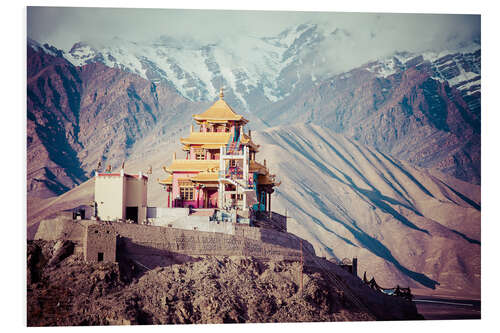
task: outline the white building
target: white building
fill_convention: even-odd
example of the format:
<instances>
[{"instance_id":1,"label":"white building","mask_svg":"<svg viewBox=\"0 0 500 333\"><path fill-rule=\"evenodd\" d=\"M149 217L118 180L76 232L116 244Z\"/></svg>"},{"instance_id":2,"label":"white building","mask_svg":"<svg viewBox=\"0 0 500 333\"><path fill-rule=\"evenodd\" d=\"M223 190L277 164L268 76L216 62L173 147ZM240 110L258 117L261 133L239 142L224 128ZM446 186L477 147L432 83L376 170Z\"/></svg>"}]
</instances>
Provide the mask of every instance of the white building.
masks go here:
<instances>
[{"instance_id":1,"label":"white building","mask_svg":"<svg viewBox=\"0 0 500 333\"><path fill-rule=\"evenodd\" d=\"M97 211L96 215L102 220L112 221L117 220L131 220L141 224L146 220L147 200L147 187L148 177L142 174L141 172L137 175L126 174L122 168L121 173L96 173L94 199Z\"/></svg>"}]
</instances>

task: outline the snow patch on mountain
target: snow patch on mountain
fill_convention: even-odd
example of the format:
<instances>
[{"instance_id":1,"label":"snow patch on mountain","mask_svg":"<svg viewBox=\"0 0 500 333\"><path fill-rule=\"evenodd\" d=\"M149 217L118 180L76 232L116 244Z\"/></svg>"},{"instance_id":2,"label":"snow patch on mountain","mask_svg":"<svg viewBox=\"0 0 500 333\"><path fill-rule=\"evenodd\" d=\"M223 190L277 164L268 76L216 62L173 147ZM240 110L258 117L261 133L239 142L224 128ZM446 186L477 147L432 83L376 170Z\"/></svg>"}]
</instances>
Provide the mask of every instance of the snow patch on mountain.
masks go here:
<instances>
[{"instance_id":1,"label":"snow patch on mountain","mask_svg":"<svg viewBox=\"0 0 500 333\"><path fill-rule=\"evenodd\" d=\"M54 47L47 44L42 44L30 38L28 38L27 43L27 45L33 49L34 51L41 52L54 56L55 57L60 56L64 53L62 51Z\"/></svg>"},{"instance_id":2,"label":"snow patch on mountain","mask_svg":"<svg viewBox=\"0 0 500 333\"><path fill-rule=\"evenodd\" d=\"M270 101L277 101L285 97L277 79L290 67L300 63L305 52L313 48L321 38L322 34L314 24L304 24L286 30L274 37L241 36L222 39L212 44L202 45L192 41L182 42L167 36L162 36L156 40L138 43L117 38L105 43L78 42L64 56L77 67L93 62L100 62L110 67L115 67L134 73L151 80L164 80L170 83L184 96L194 101L212 100L217 97L219 87L224 86L232 92L244 108L248 108L248 97L257 89ZM301 72L296 79L300 80Z\"/></svg>"},{"instance_id":3,"label":"snow patch on mountain","mask_svg":"<svg viewBox=\"0 0 500 333\"><path fill-rule=\"evenodd\" d=\"M437 52L426 52L422 54L418 54L407 52L399 52L389 57L375 61L365 65L363 68L379 77L385 78L413 66L419 67L424 64L429 64L432 78L441 82L448 82L449 85L459 90L465 95L470 95L476 92L480 91L481 82L480 67L480 45L476 43L472 43L457 50L448 50Z\"/></svg>"},{"instance_id":4,"label":"snow patch on mountain","mask_svg":"<svg viewBox=\"0 0 500 333\"><path fill-rule=\"evenodd\" d=\"M335 71L337 58L325 57L325 51L339 48L351 41L350 32L333 27L309 23L291 27L274 36L262 37L247 35L224 37L217 41L206 44L192 40L181 40L168 36L161 36L155 40L140 42L133 42L115 38L105 43L76 43L64 56L75 65L80 66L93 62L98 62L137 74L150 80L167 82L185 97L193 101L210 101L216 99L220 87L225 86L228 101L245 110L251 110L263 103L279 101L294 93L293 90L308 84L315 84L333 75L342 74ZM458 58L473 55L480 47L480 43L474 43L458 50L416 54L408 52L397 52L386 58L375 60L363 67L379 77L387 77L405 69L408 64L413 66L423 62L430 62L434 70L433 77L441 81L446 81L467 93L471 87L480 86L479 71L475 68L463 67L449 63L460 72L451 76L446 71L444 60L460 62Z\"/></svg>"}]
</instances>

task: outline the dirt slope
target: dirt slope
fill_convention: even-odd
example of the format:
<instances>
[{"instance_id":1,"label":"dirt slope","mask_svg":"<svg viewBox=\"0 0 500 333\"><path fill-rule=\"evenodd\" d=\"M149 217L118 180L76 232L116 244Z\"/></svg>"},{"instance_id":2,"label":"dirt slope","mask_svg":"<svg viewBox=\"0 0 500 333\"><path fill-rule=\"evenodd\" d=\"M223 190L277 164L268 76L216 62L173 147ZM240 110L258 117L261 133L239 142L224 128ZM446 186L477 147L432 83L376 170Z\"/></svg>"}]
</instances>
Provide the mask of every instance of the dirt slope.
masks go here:
<instances>
[{"instance_id":1,"label":"dirt slope","mask_svg":"<svg viewBox=\"0 0 500 333\"><path fill-rule=\"evenodd\" d=\"M384 286L391 287L397 284L414 288L427 288L444 294L480 296L481 204L480 187L442 174L435 170L417 168L324 128L312 125L285 126L255 133L254 140L262 146L259 159L266 159L271 171L283 182L273 196L272 209L282 214L286 211L293 219L288 222L288 230L309 241L319 255L339 260L355 256L359 258L360 274L367 270L368 277L374 276Z\"/></svg>"},{"instance_id":2,"label":"dirt slope","mask_svg":"<svg viewBox=\"0 0 500 333\"><path fill-rule=\"evenodd\" d=\"M29 241L28 246L28 326L150 324L276 322L319 321L340 321L420 319L413 304L402 299L383 295L365 287L359 279L354 283L354 278L342 271L338 277L347 282L342 288L333 286L326 271L314 271L306 268L304 276L304 289L301 296L298 280L299 263L287 262L262 262L249 257L213 257L199 258L191 262L178 263L149 270L123 257L121 264L86 264L79 255L72 254L71 244L39 241ZM347 294L348 283L355 285L354 292L367 305L360 308Z\"/></svg>"}]
</instances>

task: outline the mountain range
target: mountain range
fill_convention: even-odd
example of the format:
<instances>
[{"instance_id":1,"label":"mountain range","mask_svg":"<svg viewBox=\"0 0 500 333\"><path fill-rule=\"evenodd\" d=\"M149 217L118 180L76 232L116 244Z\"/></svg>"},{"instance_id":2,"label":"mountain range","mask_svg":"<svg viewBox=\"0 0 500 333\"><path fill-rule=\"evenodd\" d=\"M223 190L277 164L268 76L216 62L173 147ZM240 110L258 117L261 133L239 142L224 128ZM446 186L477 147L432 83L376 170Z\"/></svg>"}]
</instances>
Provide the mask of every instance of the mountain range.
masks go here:
<instances>
[{"instance_id":1,"label":"mountain range","mask_svg":"<svg viewBox=\"0 0 500 333\"><path fill-rule=\"evenodd\" d=\"M206 109L215 99L219 87L224 86L225 98L234 109L248 118L257 142L262 145L261 155L283 181L272 204L282 213L287 209L291 217L290 228L314 244L316 251L334 259L358 255L362 268L386 282L473 294L479 293L480 255L481 107L480 77L481 49L477 41L455 50L419 53L400 52L348 69L338 69L322 50L348 40L348 30L329 31L314 24L305 24L287 29L275 36L260 38L249 36L207 44L164 36L149 42L131 42L116 38L105 43L77 42L67 51L29 39L27 49L27 163L28 226L32 226L55 207L62 208L87 200L90 178L99 162L116 170L124 161L131 172L153 168L149 189L149 205L164 205L164 194L154 180L162 175L161 166L168 164L172 152L180 149L178 138L187 134L192 115Z\"/></svg>"}]
</instances>

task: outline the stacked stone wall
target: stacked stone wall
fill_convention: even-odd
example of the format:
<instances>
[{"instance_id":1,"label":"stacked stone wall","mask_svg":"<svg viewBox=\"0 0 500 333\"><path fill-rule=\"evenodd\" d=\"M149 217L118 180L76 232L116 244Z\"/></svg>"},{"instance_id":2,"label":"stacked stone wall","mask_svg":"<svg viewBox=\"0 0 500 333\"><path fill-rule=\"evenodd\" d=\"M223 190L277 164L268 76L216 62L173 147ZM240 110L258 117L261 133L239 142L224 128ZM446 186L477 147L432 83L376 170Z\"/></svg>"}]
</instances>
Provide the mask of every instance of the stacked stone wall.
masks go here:
<instances>
[{"instance_id":1,"label":"stacked stone wall","mask_svg":"<svg viewBox=\"0 0 500 333\"><path fill-rule=\"evenodd\" d=\"M59 239L67 239L83 245L83 250L85 257L92 261L96 261L98 252L104 253L104 261L116 261L116 248L122 250L131 255L152 255L179 254L191 256L208 255L236 256L240 255L257 257L265 259L273 259L300 260L301 254L300 248L301 239L294 235L269 229L264 229L238 224L233 224L234 234L201 231L115 222L102 222L86 220L79 221L60 218L41 222L41 228L37 234L38 239L54 240ZM306 241L302 240L303 253L304 259L310 254L315 254L312 245ZM114 253L114 257L108 253Z\"/></svg>"},{"instance_id":2,"label":"stacked stone wall","mask_svg":"<svg viewBox=\"0 0 500 333\"><path fill-rule=\"evenodd\" d=\"M235 235L220 233L215 233L150 226L145 226L130 224L114 224L117 228L117 232L120 236L120 243L128 253L144 255L157 253L172 252L190 255L222 255L227 256L242 255L268 258L296 260L300 258L300 240L292 235L271 230L264 230L242 225L235 225ZM310 248L309 253L313 253L312 246L303 240L303 248Z\"/></svg>"},{"instance_id":3,"label":"stacked stone wall","mask_svg":"<svg viewBox=\"0 0 500 333\"><path fill-rule=\"evenodd\" d=\"M88 225L83 239L83 249L84 257L87 262L115 262L116 260L117 234L114 227L110 224L94 224L92 225Z\"/></svg>"},{"instance_id":4,"label":"stacked stone wall","mask_svg":"<svg viewBox=\"0 0 500 333\"><path fill-rule=\"evenodd\" d=\"M51 241L61 239L69 240L79 245L83 245L83 241L85 230L87 224L87 220L73 220L65 216L58 216L53 218L49 219L42 220L34 237L35 240L40 239Z\"/></svg>"}]
</instances>

